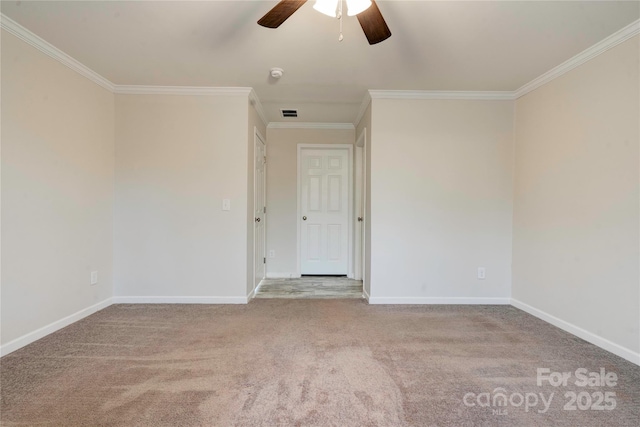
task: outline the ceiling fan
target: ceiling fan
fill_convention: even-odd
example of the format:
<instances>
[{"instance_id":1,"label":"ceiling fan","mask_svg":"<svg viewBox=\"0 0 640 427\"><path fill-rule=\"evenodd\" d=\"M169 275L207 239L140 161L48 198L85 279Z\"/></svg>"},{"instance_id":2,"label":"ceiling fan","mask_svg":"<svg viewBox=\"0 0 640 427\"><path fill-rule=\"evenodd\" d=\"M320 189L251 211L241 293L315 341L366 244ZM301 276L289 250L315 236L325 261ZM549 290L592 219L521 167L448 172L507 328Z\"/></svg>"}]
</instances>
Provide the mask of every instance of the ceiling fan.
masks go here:
<instances>
[{"instance_id":1,"label":"ceiling fan","mask_svg":"<svg viewBox=\"0 0 640 427\"><path fill-rule=\"evenodd\" d=\"M391 33L375 1L376 0L372 0L364 0L365 6L361 6L363 2L354 2L355 7L351 6L350 1L346 1L349 9L349 15L356 15L367 39L370 45L379 43L390 37ZM308 0L282 0L261 18L257 23L263 27L272 28L277 28L304 4ZM340 11L342 6L342 0L317 0L316 1L315 9L323 13L337 17L336 12L338 1L340 1ZM367 7L363 10L362 11L362 7Z\"/></svg>"}]
</instances>

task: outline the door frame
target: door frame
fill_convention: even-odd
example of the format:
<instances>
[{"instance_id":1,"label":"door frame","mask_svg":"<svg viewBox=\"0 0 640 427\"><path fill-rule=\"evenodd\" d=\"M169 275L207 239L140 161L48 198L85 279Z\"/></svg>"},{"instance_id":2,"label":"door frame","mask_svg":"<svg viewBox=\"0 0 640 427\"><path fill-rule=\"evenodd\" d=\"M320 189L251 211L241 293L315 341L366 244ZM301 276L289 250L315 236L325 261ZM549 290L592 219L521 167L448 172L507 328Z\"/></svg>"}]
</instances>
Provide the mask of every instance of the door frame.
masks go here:
<instances>
[{"instance_id":1,"label":"door frame","mask_svg":"<svg viewBox=\"0 0 640 427\"><path fill-rule=\"evenodd\" d=\"M360 201L362 208L361 214L363 219L354 232L354 279L365 282L366 268L365 252L366 242L366 223L367 219L366 214L366 185L367 177L366 172L367 146L366 142L367 128L365 127L356 140L356 156L360 158L360 164L361 170L359 176L355 176L354 188L355 190L355 196L354 201ZM354 215L356 210L354 205ZM356 232L360 228L360 233ZM356 169L355 173L359 172Z\"/></svg>"},{"instance_id":2,"label":"door frame","mask_svg":"<svg viewBox=\"0 0 640 427\"><path fill-rule=\"evenodd\" d=\"M348 191L348 227L347 231L348 235L348 243L347 254L348 258L347 271L347 277L353 278L354 274L353 245L353 207L354 203L353 198L353 169L353 144L315 144L297 143L297 202L297 217L296 266L297 270L296 273L297 277L301 277L301 226L302 228L301 213L302 209L301 204L301 159L302 151L306 149L346 150L348 157L347 161L348 169L347 173L348 177L348 181L347 185Z\"/></svg>"},{"instance_id":3,"label":"door frame","mask_svg":"<svg viewBox=\"0 0 640 427\"><path fill-rule=\"evenodd\" d=\"M256 153L257 144L261 143L263 146L263 151L265 159L263 166L264 173L262 189L263 198L265 209L266 207L266 190L267 164L266 160L267 152L266 140L259 131L255 125L254 128L254 133L253 176L253 186L254 190L253 201L253 208L251 212L253 219L256 207L256 195L258 191L256 179L256 171L257 169L255 151ZM253 225L253 275L252 279L253 289L252 294L254 295L262 282L266 277L267 270L266 261L264 264L264 275L261 281L256 286L256 275L257 271L256 266L256 257L257 241L256 236L255 217L252 221ZM266 253L267 244L266 240L267 212L263 213L262 237L264 258L267 258Z\"/></svg>"}]
</instances>

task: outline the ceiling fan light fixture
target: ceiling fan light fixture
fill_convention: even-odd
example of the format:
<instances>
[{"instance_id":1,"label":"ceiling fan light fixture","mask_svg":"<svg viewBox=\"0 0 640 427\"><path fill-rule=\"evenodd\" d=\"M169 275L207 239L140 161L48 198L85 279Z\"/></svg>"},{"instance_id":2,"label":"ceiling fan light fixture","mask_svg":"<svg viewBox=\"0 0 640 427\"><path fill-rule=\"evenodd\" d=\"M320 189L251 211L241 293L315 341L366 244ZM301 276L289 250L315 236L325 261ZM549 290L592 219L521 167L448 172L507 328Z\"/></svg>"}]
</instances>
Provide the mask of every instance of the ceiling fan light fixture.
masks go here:
<instances>
[{"instance_id":1,"label":"ceiling fan light fixture","mask_svg":"<svg viewBox=\"0 0 640 427\"><path fill-rule=\"evenodd\" d=\"M379 43L389 38L392 34L385 21L375 1L376 0L346 0L348 8L348 15L356 15L359 23L370 45ZM262 26L268 28L277 28L281 25L302 6L308 1L306 0L280 0L277 4L262 17L257 23ZM314 9L334 18L339 18L340 24L340 32L339 41L343 39L342 33L343 3L344 0L315 0Z\"/></svg>"},{"instance_id":2,"label":"ceiling fan light fixture","mask_svg":"<svg viewBox=\"0 0 640 427\"><path fill-rule=\"evenodd\" d=\"M347 16L354 16L359 14L369 8L372 4L371 0L346 0L347 6Z\"/></svg>"},{"instance_id":3,"label":"ceiling fan light fixture","mask_svg":"<svg viewBox=\"0 0 640 427\"><path fill-rule=\"evenodd\" d=\"M313 7L316 10L328 16L335 18L337 15L338 0L316 0L316 1Z\"/></svg>"}]
</instances>

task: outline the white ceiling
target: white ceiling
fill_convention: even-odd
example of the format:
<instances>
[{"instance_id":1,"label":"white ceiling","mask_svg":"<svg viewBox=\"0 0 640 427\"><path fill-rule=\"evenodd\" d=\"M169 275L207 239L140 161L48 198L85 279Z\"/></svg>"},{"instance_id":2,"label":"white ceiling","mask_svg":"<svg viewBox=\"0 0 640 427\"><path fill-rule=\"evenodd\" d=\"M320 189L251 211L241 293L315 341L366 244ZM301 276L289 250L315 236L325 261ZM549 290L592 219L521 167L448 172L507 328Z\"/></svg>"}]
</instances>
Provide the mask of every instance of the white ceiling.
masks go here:
<instances>
[{"instance_id":1,"label":"white ceiling","mask_svg":"<svg viewBox=\"0 0 640 427\"><path fill-rule=\"evenodd\" d=\"M314 11L310 0L277 30L260 27L255 22L278 1L235 1L2 1L1 9L3 13L117 85L208 86L253 86L261 101L270 121L291 121L279 118L279 108L298 108L301 122L353 122L367 89L473 91L510 91L518 88L637 19L640 14L640 3L636 1L378 1L379 6L394 36L378 45L369 46L355 17L344 17L344 42L338 42L338 21ZM279 82L268 77L270 67L282 67L286 74Z\"/></svg>"}]
</instances>

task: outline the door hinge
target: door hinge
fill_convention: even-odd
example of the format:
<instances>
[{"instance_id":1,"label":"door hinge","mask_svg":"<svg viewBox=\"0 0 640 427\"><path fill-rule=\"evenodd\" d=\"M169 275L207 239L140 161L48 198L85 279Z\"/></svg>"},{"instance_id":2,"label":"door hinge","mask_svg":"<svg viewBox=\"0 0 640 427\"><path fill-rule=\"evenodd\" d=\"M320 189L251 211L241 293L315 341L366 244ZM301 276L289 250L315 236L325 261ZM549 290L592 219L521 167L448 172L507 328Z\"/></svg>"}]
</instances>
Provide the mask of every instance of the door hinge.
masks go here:
<instances>
[{"instance_id":1,"label":"door hinge","mask_svg":"<svg viewBox=\"0 0 640 427\"><path fill-rule=\"evenodd\" d=\"M267 206L263 207L263 213L266 213L267 212L266 207Z\"/></svg>"},{"instance_id":2,"label":"door hinge","mask_svg":"<svg viewBox=\"0 0 640 427\"><path fill-rule=\"evenodd\" d=\"M263 164L266 164L267 163L267 159L265 155L263 158Z\"/></svg>"},{"instance_id":3,"label":"door hinge","mask_svg":"<svg viewBox=\"0 0 640 427\"><path fill-rule=\"evenodd\" d=\"M267 264L266 263L266 258L263 258L263 263Z\"/></svg>"}]
</instances>

